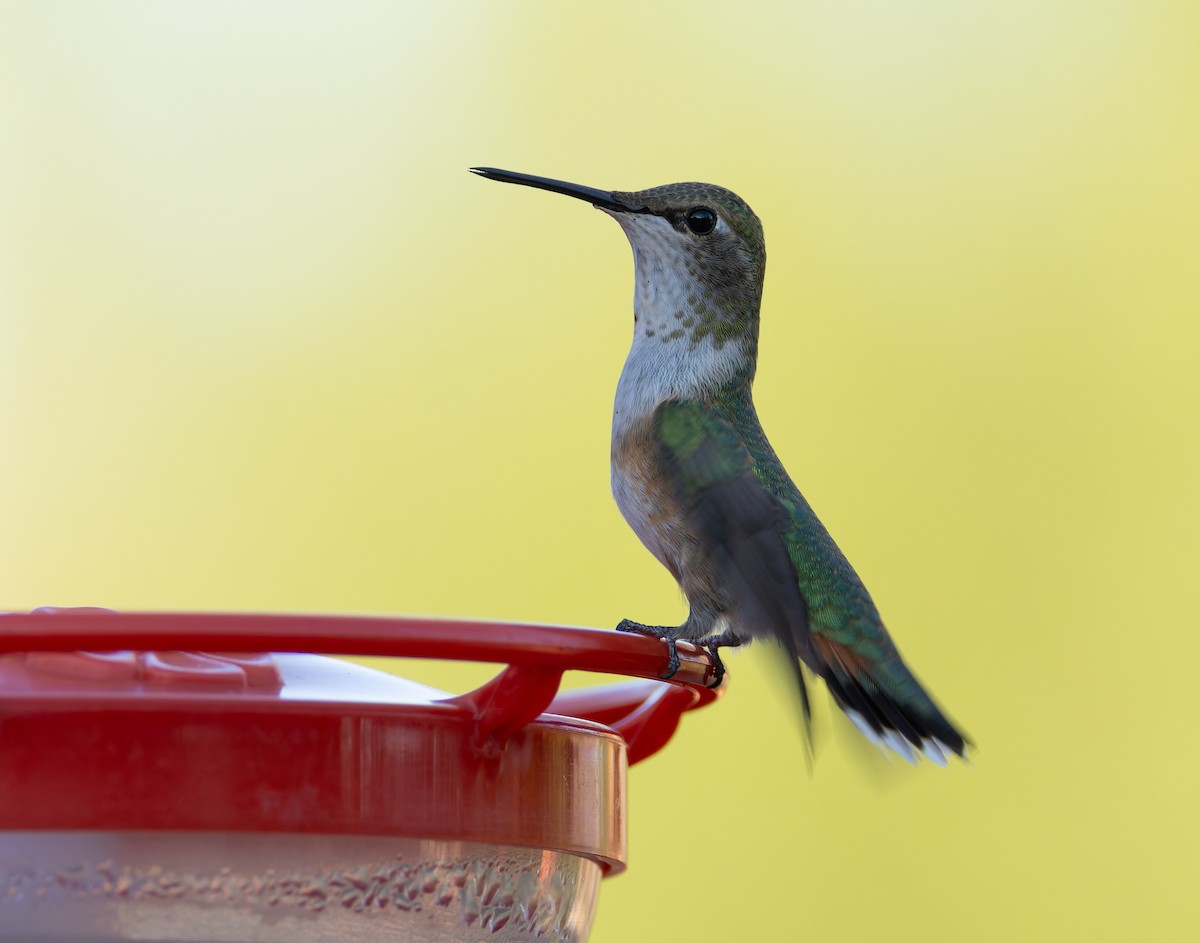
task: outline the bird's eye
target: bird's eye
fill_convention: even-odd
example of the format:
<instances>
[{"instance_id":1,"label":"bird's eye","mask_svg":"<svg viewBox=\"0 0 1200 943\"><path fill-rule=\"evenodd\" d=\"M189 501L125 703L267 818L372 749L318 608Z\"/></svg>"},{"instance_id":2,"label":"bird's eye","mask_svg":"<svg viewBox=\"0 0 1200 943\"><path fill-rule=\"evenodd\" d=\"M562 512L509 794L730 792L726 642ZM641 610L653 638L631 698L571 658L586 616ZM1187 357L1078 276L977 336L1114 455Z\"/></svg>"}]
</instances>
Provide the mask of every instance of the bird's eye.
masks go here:
<instances>
[{"instance_id":1,"label":"bird's eye","mask_svg":"<svg viewBox=\"0 0 1200 943\"><path fill-rule=\"evenodd\" d=\"M684 218L689 229L694 233L701 235L709 234L714 228L717 222L717 215L707 207L699 206L689 210Z\"/></svg>"}]
</instances>

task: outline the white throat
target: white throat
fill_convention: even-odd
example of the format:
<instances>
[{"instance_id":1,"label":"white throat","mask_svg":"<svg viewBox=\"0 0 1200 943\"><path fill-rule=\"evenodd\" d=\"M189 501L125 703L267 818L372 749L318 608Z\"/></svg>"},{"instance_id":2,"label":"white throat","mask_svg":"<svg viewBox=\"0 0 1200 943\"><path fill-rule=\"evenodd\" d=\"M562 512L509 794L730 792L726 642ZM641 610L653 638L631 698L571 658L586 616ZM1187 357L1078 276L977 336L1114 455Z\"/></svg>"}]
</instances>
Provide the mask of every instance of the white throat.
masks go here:
<instances>
[{"instance_id":1,"label":"white throat","mask_svg":"<svg viewBox=\"0 0 1200 943\"><path fill-rule=\"evenodd\" d=\"M669 399L702 397L733 376L745 358L740 343L734 342L716 346L711 333L698 337L694 307L704 289L688 270L696 263L679 241L687 237L675 230L666 219L657 216L612 213L629 237L635 260L634 337L617 388L613 425L614 439L631 424L651 414L659 404Z\"/></svg>"}]
</instances>

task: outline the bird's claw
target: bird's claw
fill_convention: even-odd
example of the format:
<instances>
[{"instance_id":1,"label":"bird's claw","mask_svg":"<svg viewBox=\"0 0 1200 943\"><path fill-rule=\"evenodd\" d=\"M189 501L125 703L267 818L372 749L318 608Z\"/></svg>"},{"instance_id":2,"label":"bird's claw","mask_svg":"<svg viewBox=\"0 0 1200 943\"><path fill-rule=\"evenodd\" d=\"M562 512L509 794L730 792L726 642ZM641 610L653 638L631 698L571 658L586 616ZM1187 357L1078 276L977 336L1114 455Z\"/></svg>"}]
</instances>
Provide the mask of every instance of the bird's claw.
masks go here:
<instances>
[{"instance_id":1,"label":"bird's claw","mask_svg":"<svg viewBox=\"0 0 1200 943\"><path fill-rule=\"evenodd\" d=\"M711 689L716 689L722 684L726 671L723 661L719 654L719 646L715 644L710 644L704 646L711 656L714 666L714 680L706 686Z\"/></svg>"},{"instance_id":2,"label":"bird's claw","mask_svg":"<svg viewBox=\"0 0 1200 943\"><path fill-rule=\"evenodd\" d=\"M678 671L681 664L677 648L677 638L673 629L669 627L655 626L649 626L624 618L615 629L621 632L629 632L658 638L666 642L668 649L668 666L666 672L658 676L662 680L670 680Z\"/></svg>"},{"instance_id":3,"label":"bird's claw","mask_svg":"<svg viewBox=\"0 0 1200 943\"><path fill-rule=\"evenodd\" d=\"M708 651L714 664L714 680L707 686L714 689L720 686L726 674L726 669L719 653L720 647L736 647L743 644L743 639L730 630L699 640L696 644Z\"/></svg>"},{"instance_id":4,"label":"bird's claw","mask_svg":"<svg viewBox=\"0 0 1200 943\"><path fill-rule=\"evenodd\" d=\"M663 680L669 680L678 672L681 662L677 649L680 627L648 626L625 618L616 627L616 631L636 633L662 639L668 645L668 664L667 671L658 677ZM698 640L694 644L708 652L713 663L714 674L713 681L706 686L715 689L721 685L727 671L719 654L719 647L735 647L742 644L743 640L731 631L727 631Z\"/></svg>"}]
</instances>

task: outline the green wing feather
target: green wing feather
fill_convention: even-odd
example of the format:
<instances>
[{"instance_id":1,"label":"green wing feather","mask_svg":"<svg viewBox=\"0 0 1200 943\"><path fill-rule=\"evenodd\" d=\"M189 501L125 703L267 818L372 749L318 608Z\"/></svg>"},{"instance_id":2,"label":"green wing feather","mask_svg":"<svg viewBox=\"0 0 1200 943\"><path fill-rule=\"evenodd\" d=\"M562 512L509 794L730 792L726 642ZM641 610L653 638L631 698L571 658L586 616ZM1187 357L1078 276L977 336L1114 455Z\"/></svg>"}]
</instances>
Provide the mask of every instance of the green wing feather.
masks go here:
<instances>
[{"instance_id":1,"label":"green wing feather","mask_svg":"<svg viewBox=\"0 0 1200 943\"><path fill-rule=\"evenodd\" d=\"M899 656L864 585L789 477L765 437L748 397L733 395L724 399L668 401L655 412L655 435L690 525L713 549L714 578L726 584L741 610L739 622L750 622L747 634L776 636L788 651L824 679L839 705L851 713L857 724L905 753L894 734L921 750L930 739L961 755L966 741L927 694Z\"/></svg>"}]
</instances>

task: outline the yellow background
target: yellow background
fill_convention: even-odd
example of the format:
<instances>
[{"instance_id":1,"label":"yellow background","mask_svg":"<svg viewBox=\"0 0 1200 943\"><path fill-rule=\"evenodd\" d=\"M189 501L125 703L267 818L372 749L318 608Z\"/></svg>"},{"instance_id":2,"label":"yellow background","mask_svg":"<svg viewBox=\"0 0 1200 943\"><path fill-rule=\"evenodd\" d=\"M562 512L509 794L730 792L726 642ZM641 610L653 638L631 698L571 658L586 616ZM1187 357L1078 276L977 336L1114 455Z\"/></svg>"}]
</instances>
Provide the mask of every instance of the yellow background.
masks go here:
<instances>
[{"instance_id":1,"label":"yellow background","mask_svg":"<svg viewBox=\"0 0 1200 943\"><path fill-rule=\"evenodd\" d=\"M684 610L672 582L624 526L607 492L609 406L632 326L630 250L613 222L577 201L475 179L466 168L479 163L626 190L693 178L731 186L762 215L770 249L757 400L784 462L866 580L910 663L979 745L973 767L893 769L861 751L847 725L830 720L823 692L815 774L807 775L793 717L761 650L734 654L729 697L685 722L669 750L631 772L631 869L603 889L594 940L1182 940L1197 924L1196 582L1200 304L1200 13L1189 2L845 2L769 4L3 3L0 22L0 604L438 614L600 626L677 620ZM469 676L449 669L426 676L451 687Z\"/></svg>"}]
</instances>

